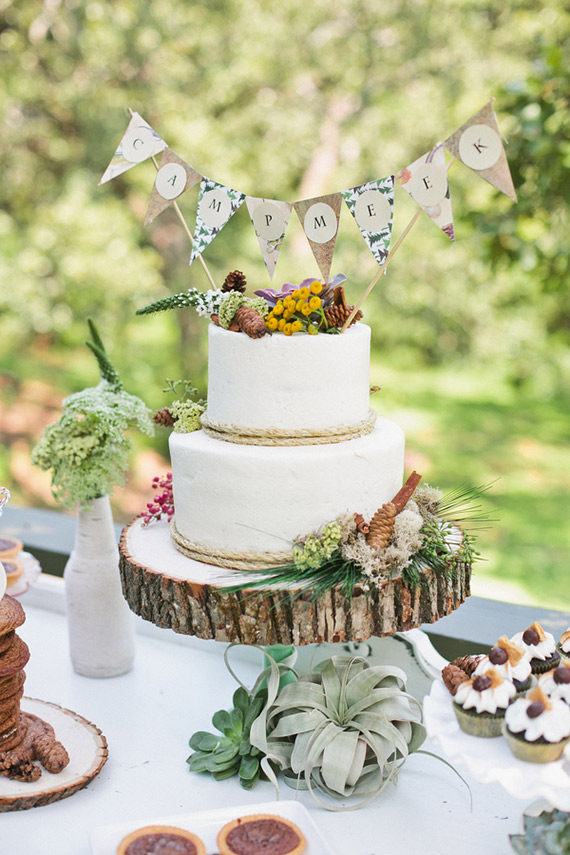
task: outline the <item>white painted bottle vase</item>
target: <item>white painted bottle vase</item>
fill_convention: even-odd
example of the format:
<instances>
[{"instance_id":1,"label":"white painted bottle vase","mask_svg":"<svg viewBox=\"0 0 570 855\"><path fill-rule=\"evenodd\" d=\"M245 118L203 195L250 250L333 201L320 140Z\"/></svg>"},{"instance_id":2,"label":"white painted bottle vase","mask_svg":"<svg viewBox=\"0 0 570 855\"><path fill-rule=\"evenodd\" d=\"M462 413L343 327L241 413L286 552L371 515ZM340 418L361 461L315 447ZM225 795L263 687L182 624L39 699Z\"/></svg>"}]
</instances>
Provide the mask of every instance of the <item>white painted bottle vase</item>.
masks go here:
<instances>
[{"instance_id":1,"label":"white painted bottle vase","mask_svg":"<svg viewBox=\"0 0 570 855\"><path fill-rule=\"evenodd\" d=\"M134 658L134 617L122 594L118 565L119 558L109 497L105 495L91 501L88 510L78 510L75 544L64 571L70 653L74 670L83 676L103 678L117 676L131 669Z\"/></svg>"}]
</instances>

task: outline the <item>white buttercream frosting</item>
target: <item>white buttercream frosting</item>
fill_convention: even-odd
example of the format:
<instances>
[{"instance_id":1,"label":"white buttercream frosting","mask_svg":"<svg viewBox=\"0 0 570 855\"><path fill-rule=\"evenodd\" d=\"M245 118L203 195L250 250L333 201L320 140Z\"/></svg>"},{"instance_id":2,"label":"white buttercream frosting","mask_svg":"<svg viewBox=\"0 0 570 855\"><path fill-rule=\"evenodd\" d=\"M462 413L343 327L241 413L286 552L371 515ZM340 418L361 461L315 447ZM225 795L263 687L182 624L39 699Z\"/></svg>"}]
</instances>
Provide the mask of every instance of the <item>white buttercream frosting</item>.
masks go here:
<instances>
[{"instance_id":1,"label":"white buttercream frosting","mask_svg":"<svg viewBox=\"0 0 570 855\"><path fill-rule=\"evenodd\" d=\"M473 673L476 676L484 673L492 668L505 680L516 680L523 684L531 674L531 668L529 659L524 654L515 666L508 660L502 664L497 664L491 663L488 656L483 656Z\"/></svg>"},{"instance_id":2,"label":"white buttercream frosting","mask_svg":"<svg viewBox=\"0 0 570 855\"><path fill-rule=\"evenodd\" d=\"M459 685L453 701L465 709L474 709L478 713L486 712L491 713L502 712L507 708L512 699L516 694L516 690L512 682L505 680L488 668L485 674L491 677L493 685L480 691L473 688L475 677Z\"/></svg>"},{"instance_id":3,"label":"white buttercream frosting","mask_svg":"<svg viewBox=\"0 0 570 855\"><path fill-rule=\"evenodd\" d=\"M242 552L287 552L295 538L307 535L342 514L359 512L368 520L381 505L394 497L402 485L405 436L396 423L378 417L374 430L368 435L339 443L314 446L266 446L238 445L209 437L202 430L187 434L172 432L170 440L176 525L180 533L193 542L215 549Z\"/></svg>"},{"instance_id":4,"label":"white buttercream frosting","mask_svg":"<svg viewBox=\"0 0 570 855\"><path fill-rule=\"evenodd\" d=\"M552 669L539 677L538 684L541 689L551 698L561 700L570 705L570 683L557 683L554 678L554 673L556 669Z\"/></svg>"},{"instance_id":5,"label":"white buttercream frosting","mask_svg":"<svg viewBox=\"0 0 570 855\"><path fill-rule=\"evenodd\" d=\"M247 428L295 430L349 427L364 422L369 412L370 327L358 322L341 335L320 334L315 336L300 333L292 336L267 335L260 339L253 339L242 333L231 332L212 324L209 329L207 417L213 422Z\"/></svg>"},{"instance_id":6,"label":"white buttercream frosting","mask_svg":"<svg viewBox=\"0 0 570 855\"><path fill-rule=\"evenodd\" d=\"M525 697L517 700L507 708L505 719L508 730L517 734L523 733L526 741L533 742L541 738L551 743L556 743L570 736L570 707L562 701L557 699L551 699L551 709L545 708L541 714L533 718L528 717L527 710L533 700Z\"/></svg>"},{"instance_id":7,"label":"white buttercream frosting","mask_svg":"<svg viewBox=\"0 0 570 855\"><path fill-rule=\"evenodd\" d=\"M556 646L554 637L551 633L544 631L545 639L539 642L535 645L530 645L523 641L523 637L525 629L511 637L511 642L522 648L530 659L538 659L543 661L551 657L556 651Z\"/></svg>"},{"instance_id":8,"label":"white buttercream frosting","mask_svg":"<svg viewBox=\"0 0 570 855\"><path fill-rule=\"evenodd\" d=\"M562 634L560 642L560 646L561 650L565 653L570 654L570 626L566 632Z\"/></svg>"}]
</instances>

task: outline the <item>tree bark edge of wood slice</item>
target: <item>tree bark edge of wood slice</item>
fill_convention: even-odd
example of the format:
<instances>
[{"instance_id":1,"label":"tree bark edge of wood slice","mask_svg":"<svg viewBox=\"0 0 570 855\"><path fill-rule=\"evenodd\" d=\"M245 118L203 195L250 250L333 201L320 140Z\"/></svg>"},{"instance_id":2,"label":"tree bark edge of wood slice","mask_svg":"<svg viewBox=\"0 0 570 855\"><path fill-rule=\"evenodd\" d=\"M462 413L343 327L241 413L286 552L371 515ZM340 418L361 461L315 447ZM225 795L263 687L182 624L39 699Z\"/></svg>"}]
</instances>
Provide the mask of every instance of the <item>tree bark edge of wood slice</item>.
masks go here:
<instances>
[{"instance_id":1,"label":"tree bark edge of wood slice","mask_svg":"<svg viewBox=\"0 0 570 855\"><path fill-rule=\"evenodd\" d=\"M159 627L171 629L178 633L219 641L266 645L289 644L300 646L312 643L359 642L374 637L388 636L434 622L456 610L470 594L471 564L458 563L454 578L446 577L431 570L425 570L420 585L413 588L399 577L386 581L368 594L356 590L350 602L345 601L338 589L332 589L316 604L306 593L293 600L289 591L270 590L223 593L216 587L187 580L178 579L145 566L130 556L127 545L128 525L123 531L119 546L119 567L124 596L133 612Z\"/></svg>"}]
</instances>

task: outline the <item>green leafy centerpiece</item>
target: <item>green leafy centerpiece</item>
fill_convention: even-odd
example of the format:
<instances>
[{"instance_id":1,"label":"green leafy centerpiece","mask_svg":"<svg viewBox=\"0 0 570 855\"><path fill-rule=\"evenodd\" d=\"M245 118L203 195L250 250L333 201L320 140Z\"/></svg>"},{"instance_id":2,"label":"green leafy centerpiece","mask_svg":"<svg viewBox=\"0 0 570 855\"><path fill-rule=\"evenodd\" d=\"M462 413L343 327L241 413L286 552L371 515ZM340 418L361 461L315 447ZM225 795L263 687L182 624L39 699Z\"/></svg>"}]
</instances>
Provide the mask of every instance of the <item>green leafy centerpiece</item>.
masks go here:
<instances>
[{"instance_id":1,"label":"green leafy centerpiece","mask_svg":"<svg viewBox=\"0 0 570 855\"><path fill-rule=\"evenodd\" d=\"M273 660L270 649L264 651L269 666L262 671L251 692L243 685L234 693L232 710L219 710L211 721L221 735L200 731L192 736L189 743L193 751L188 760L190 771L210 773L218 781L238 774L242 785L249 790L260 777L270 780L279 791L277 773L281 771L287 786L309 790L315 799L327 809L338 809L336 802L348 800L347 808L354 808L377 796L390 781L394 781L407 756L419 749L425 738L419 702L407 692L405 674L398 667L369 665L362 657L333 657L322 662L309 674L284 684L283 673L293 670Z\"/></svg>"}]
</instances>

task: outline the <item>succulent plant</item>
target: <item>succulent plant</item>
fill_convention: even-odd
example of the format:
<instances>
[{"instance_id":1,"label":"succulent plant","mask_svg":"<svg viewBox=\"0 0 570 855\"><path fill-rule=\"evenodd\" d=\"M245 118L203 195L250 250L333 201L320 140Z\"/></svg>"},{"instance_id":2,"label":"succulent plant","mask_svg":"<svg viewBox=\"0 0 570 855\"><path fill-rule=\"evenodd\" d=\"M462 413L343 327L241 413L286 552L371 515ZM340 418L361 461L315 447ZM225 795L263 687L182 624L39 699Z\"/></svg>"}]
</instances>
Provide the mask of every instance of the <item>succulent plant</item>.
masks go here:
<instances>
[{"instance_id":1,"label":"succulent plant","mask_svg":"<svg viewBox=\"0 0 570 855\"><path fill-rule=\"evenodd\" d=\"M250 790L261 775L260 762L261 750L251 745L249 737L252 723L258 717L266 702L266 694L263 690L254 694L247 692L245 688L239 687L233 695L233 707L230 711L220 710L212 716L212 724L222 735L201 731L194 733L189 742L190 747L194 752L186 759L191 772L210 772L217 781L239 774L241 786Z\"/></svg>"},{"instance_id":2,"label":"succulent plant","mask_svg":"<svg viewBox=\"0 0 570 855\"><path fill-rule=\"evenodd\" d=\"M292 786L309 789L317 800L327 808L331 804L318 798L317 791L333 799L344 799L353 795L366 799L375 797L391 779L395 778L401 765L409 754L419 748L425 737L419 702L405 691L405 673L398 668L386 666L371 666L362 658L334 657L321 663L310 676L283 687L272 701L269 710L258 718L251 733L251 740L265 755L261 765L271 779L271 764L281 767L286 781Z\"/></svg>"},{"instance_id":3,"label":"succulent plant","mask_svg":"<svg viewBox=\"0 0 570 855\"><path fill-rule=\"evenodd\" d=\"M525 815L523 823L524 827L524 834L509 835L512 848L517 855L568 855L570 851L570 814L556 809L551 811L547 810L535 817Z\"/></svg>"}]
</instances>

